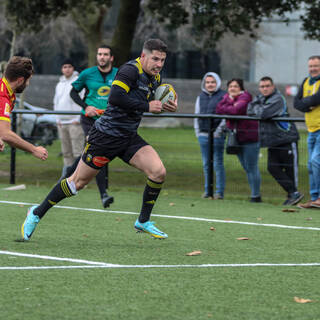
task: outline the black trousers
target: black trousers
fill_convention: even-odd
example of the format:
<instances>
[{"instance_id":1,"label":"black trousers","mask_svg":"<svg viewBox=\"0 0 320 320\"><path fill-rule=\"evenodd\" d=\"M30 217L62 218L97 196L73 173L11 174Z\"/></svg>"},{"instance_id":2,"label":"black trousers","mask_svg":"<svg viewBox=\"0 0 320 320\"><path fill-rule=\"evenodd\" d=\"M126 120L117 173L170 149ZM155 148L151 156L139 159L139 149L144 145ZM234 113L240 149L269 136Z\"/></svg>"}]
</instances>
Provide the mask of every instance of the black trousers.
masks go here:
<instances>
[{"instance_id":1,"label":"black trousers","mask_svg":"<svg viewBox=\"0 0 320 320\"><path fill-rule=\"evenodd\" d=\"M288 194L297 191L298 183L298 154L297 141L292 143L286 144L275 147L268 148L268 171L273 177Z\"/></svg>"}]
</instances>

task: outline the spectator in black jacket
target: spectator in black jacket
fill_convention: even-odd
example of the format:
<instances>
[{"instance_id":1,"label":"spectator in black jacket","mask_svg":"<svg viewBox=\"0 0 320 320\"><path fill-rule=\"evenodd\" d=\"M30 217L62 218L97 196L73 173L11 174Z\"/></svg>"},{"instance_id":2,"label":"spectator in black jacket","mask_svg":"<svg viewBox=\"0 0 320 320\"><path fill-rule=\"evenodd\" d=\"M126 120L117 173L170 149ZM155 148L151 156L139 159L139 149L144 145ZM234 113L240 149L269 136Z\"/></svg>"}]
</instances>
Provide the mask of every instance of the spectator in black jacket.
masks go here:
<instances>
[{"instance_id":1,"label":"spectator in black jacket","mask_svg":"<svg viewBox=\"0 0 320 320\"><path fill-rule=\"evenodd\" d=\"M297 190L298 180L298 153L297 142L299 139L299 135L294 123L285 121L260 121L259 128L260 147L268 147L268 171L280 185L289 195L283 205L293 205L301 201L304 195ZM259 82L259 88L260 94L253 99L248 105L247 114L250 116L257 116L263 120L267 120L276 117L289 117L285 97L276 89L271 77L262 77Z\"/></svg>"}]
</instances>

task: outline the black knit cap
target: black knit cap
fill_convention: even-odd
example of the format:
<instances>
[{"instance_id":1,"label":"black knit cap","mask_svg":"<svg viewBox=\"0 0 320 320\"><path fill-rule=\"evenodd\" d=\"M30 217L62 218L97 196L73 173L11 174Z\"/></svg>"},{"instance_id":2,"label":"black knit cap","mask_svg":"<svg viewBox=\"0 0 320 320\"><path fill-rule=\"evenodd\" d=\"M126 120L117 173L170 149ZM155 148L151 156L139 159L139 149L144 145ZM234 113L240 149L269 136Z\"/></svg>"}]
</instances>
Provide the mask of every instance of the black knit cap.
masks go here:
<instances>
[{"instance_id":1,"label":"black knit cap","mask_svg":"<svg viewBox=\"0 0 320 320\"><path fill-rule=\"evenodd\" d=\"M72 59L70 59L68 58L64 60L62 64L62 66L68 64L73 66L74 68L74 64L72 60Z\"/></svg>"}]
</instances>

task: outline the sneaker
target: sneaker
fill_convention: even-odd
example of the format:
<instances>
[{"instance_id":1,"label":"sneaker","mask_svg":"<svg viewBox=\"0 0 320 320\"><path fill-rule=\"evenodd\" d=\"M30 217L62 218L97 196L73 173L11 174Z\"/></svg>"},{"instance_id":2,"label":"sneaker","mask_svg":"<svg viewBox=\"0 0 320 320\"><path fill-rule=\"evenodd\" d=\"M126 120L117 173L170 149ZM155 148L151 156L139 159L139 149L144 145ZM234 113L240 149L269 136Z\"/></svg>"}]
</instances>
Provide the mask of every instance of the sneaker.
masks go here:
<instances>
[{"instance_id":1,"label":"sneaker","mask_svg":"<svg viewBox=\"0 0 320 320\"><path fill-rule=\"evenodd\" d=\"M298 208L305 209L312 209L316 208L312 206L313 201L311 200L309 200L309 201L305 203L301 203L297 205Z\"/></svg>"},{"instance_id":2,"label":"sneaker","mask_svg":"<svg viewBox=\"0 0 320 320\"><path fill-rule=\"evenodd\" d=\"M224 199L223 195L219 194L215 194L214 197L215 200L223 200Z\"/></svg>"},{"instance_id":3,"label":"sneaker","mask_svg":"<svg viewBox=\"0 0 320 320\"><path fill-rule=\"evenodd\" d=\"M114 202L114 198L111 196L110 196L106 193L104 193L101 199L104 209L105 208L109 207L111 203L112 204Z\"/></svg>"},{"instance_id":4,"label":"sneaker","mask_svg":"<svg viewBox=\"0 0 320 320\"><path fill-rule=\"evenodd\" d=\"M160 230L154 226L154 222L148 221L144 223L140 223L138 219L137 219L134 226L137 231L140 232L145 232L151 234L151 236L152 236L159 239L164 239L168 237L168 235Z\"/></svg>"},{"instance_id":5,"label":"sneaker","mask_svg":"<svg viewBox=\"0 0 320 320\"><path fill-rule=\"evenodd\" d=\"M27 216L21 228L21 233L24 240L26 241L30 240L31 237L36 227L40 220L39 216L33 214L34 209L38 207L36 206L31 206L28 211Z\"/></svg>"},{"instance_id":6,"label":"sneaker","mask_svg":"<svg viewBox=\"0 0 320 320\"><path fill-rule=\"evenodd\" d=\"M262 201L261 196L257 196L259 197L251 197L250 202L253 203L261 203Z\"/></svg>"},{"instance_id":7,"label":"sneaker","mask_svg":"<svg viewBox=\"0 0 320 320\"><path fill-rule=\"evenodd\" d=\"M209 198L210 197L207 193L203 193L201 197L204 198Z\"/></svg>"},{"instance_id":8,"label":"sneaker","mask_svg":"<svg viewBox=\"0 0 320 320\"><path fill-rule=\"evenodd\" d=\"M289 194L289 196L287 200L282 204L284 205L294 205L301 201L303 199L304 195L297 191L296 192Z\"/></svg>"}]
</instances>

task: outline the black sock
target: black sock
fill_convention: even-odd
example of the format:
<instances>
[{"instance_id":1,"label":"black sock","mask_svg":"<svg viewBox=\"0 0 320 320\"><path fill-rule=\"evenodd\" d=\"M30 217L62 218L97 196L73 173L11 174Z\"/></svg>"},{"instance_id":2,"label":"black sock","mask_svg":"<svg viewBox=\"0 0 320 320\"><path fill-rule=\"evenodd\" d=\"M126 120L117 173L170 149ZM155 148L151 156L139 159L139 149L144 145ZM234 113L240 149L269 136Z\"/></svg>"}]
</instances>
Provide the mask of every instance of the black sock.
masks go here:
<instances>
[{"instance_id":1,"label":"black sock","mask_svg":"<svg viewBox=\"0 0 320 320\"><path fill-rule=\"evenodd\" d=\"M151 212L160 192L162 187L163 182L155 182L148 178L147 181L143 196L143 202L140 215L139 216L139 222L143 223L147 221L149 221L151 213Z\"/></svg>"},{"instance_id":2,"label":"black sock","mask_svg":"<svg viewBox=\"0 0 320 320\"><path fill-rule=\"evenodd\" d=\"M105 167L102 167L99 172L96 176L96 183L98 187L101 199L103 196L103 195L107 193L106 188L106 176Z\"/></svg>"},{"instance_id":3,"label":"black sock","mask_svg":"<svg viewBox=\"0 0 320 320\"><path fill-rule=\"evenodd\" d=\"M34 214L39 216L40 220L43 217L50 208L65 198L68 197L75 195L70 188L65 178L63 180L57 183L56 185L50 192L44 200L33 212Z\"/></svg>"}]
</instances>

